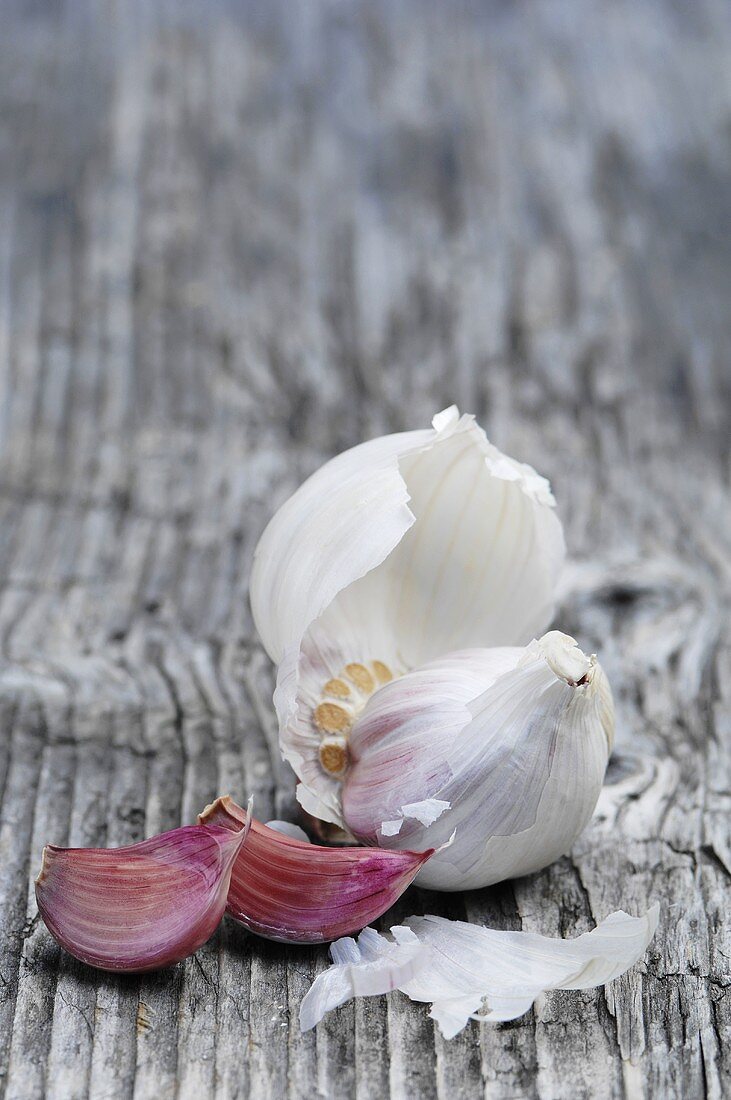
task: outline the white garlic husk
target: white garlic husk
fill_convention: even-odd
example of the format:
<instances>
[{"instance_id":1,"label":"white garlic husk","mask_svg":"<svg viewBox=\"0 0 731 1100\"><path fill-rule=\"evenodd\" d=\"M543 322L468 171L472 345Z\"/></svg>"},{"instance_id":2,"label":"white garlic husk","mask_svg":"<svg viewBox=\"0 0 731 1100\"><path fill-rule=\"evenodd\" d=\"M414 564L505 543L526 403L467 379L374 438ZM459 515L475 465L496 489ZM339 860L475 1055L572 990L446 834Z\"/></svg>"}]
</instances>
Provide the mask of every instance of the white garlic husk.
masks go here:
<instances>
[{"instance_id":1,"label":"white garlic husk","mask_svg":"<svg viewBox=\"0 0 731 1100\"><path fill-rule=\"evenodd\" d=\"M657 904L637 918L620 911L610 914L593 929L574 939L561 940L525 931L502 931L431 915L409 917L404 925L392 927L386 936L367 927L356 940L344 937L330 946L334 966L319 974L300 1006L300 1024L303 1031L315 1026L327 1012L356 997L371 996L397 989L416 1002L431 1002L430 1016L437 1023L445 1039L451 1039L465 1027L470 1019L497 1023L518 1018L530 1009L531 1004L551 989L578 990L594 988L621 976L642 957L655 933L660 915Z\"/></svg>"},{"instance_id":2,"label":"white garlic husk","mask_svg":"<svg viewBox=\"0 0 731 1100\"><path fill-rule=\"evenodd\" d=\"M359 841L394 848L418 850L443 844L456 831L454 842L425 866L416 882L442 891L475 888L540 870L568 851L591 817L599 796L613 739L614 716L610 684L595 657L584 655L573 638L553 630L526 647L462 651L434 661L387 684L372 696L349 734L347 770L342 783L342 814L347 827Z\"/></svg>"},{"instance_id":3,"label":"white garlic husk","mask_svg":"<svg viewBox=\"0 0 731 1100\"><path fill-rule=\"evenodd\" d=\"M350 733L371 696L388 682L443 655L469 646L523 645L546 628L553 617L556 582L566 551L549 484L530 467L501 454L470 415L461 417L454 406L435 416L432 428L386 436L360 445L327 462L285 502L270 522L256 550L250 588L253 615L266 650L278 666L275 697L281 749L299 779L297 797L308 814L342 827L341 789L348 770Z\"/></svg>"}]
</instances>

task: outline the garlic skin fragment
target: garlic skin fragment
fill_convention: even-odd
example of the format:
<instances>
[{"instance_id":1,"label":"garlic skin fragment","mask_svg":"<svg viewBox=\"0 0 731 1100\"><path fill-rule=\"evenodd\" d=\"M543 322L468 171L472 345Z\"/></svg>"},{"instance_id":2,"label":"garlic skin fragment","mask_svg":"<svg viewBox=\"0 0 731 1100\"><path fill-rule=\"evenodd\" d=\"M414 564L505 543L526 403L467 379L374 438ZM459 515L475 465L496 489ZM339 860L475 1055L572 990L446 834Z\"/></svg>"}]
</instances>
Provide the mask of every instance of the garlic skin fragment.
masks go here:
<instances>
[{"instance_id":1,"label":"garlic skin fragment","mask_svg":"<svg viewBox=\"0 0 731 1100\"><path fill-rule=\"evenodd\" d=\"M298 799L309 814L342 827L340 788L349 763L349 732L367 699L369 682L375 687L456 648L524 644L547 626L553 615L556 581L566 552L549 484L531 468L501 454L472 418L451 407L434 418L433 428L382 437L356 447L329 461L298 489L270 521L255 552L250 589L253 616L266 650L279 667L275 697L282 752L299 778Z\"/></svg>"},{"instance_id":2,"label":"garlic skin fragment","mask_svg":"<svg viewBox=\"0 0 731 1100\"><path fill-rule=\"evenodd\" d=\"M613 737L613 704L607 678L595 658L586 657L569 636L553 631L526 647L457 652L384 686L367 704L350 737L351 764L343 784L342 803L345 824L360 841L390 848L440 846L455 829L456 839L448 850L439 851L419 875L417 884L443 890L471 889L537 871L567 852L593 813L602 785ZM416 797L449 801L450 808L429 825L407 818L396 832L392 823Z\"/></svg>"},{"instance_id":3,"label":"garlic skin fragment","mask_svg":"<svg viewBox=\"0 0 731 1100\"><path fill-rule=\"evenodd\" d=\"M397 988L415 1001L431 1002L430 1014L447 1040L454 1037L472 1020L499 1022L515 1019L527 1012L541 994L558 989L574 990L598 987L622 975L642 957L657 929L659 910L656 904L643 917L634 918L621 911L611 914L591 931L568 941L520 931L501 931L430 915L408 918L405 925L392 927L390 940L367 928L358 939L341 941L330 949L335 964L316 979L301 1005L300 1018L302 1030L315 1026L327 1011L358 995L369 995ZM414 955L404 954L410 948Z\"/></svg>"},{"instance_id":4,"label":"garlic skin fragment","mask_svg":"<svg viewBox=\"0 0 731 1100\"><path fill-rule=\"evenodd\" d=\"M300 1027L303 1032L312 1028L330 1011L357 996L371 996L389 992L407 983L416 976L428 957L428 950L419 941L400 944L386 939L371 928L364 928L356 942L349 938L340 939L331 945L330 952L334 965L318 976L300 1005Z\"/></svg>"},{"instance_id":5,"label":"garlic skin fragment","mask_svg":"<svg viewBox=\"0 0 731 1100\"><path fill-rule=\"evenodd\" d=\"M225 912L259 936L287 943L323 943L359 931L391 907L412 882L420 868L431 858L433 851L390 851L373 848L328 848L301 841L253 820L249 834L234 863ZM230 797L224 796L205 809L199 818L199 822L234 830L241 829L245 813Z\"/></svg>"},{"instance_id":6,"label":"garlic skin fragment","mask_svg":"<svg viewBox=\"0 0 731 1100\"><path fill-rule=\"evenodd\" d=\"M236 832L216 826L185 826L134 845L113 849L44 847L42 867L35 886L38 909L49 931L61 946L80 961L108 971L143 972L171 965L194 953L216 931L224 913L233 863L246 838L245 819Z\"/></svg>"},{"instance_id":7,"label":"garlic skin fragment","mask_svg":"<svg viewBox=\"0 0 731 1100\"><path fill-rule=\"evenodd\" d=\"M643 917L634 918L620 910L611 914L593 929L575 939L561 940L526 932L501 931L435 916L409 917L404 927L391 928L395 941L401 945L417 941L431 950L428 963L400 988L413 1000L433 1002L429 1015L436 1020L445 1038L452 1038L472 1019L500 1022L515 1019L527 1012L539 995L553 989L587 989L600 986L622 975L643 956L656 931L660 908L654 904Z\"/></svg>"}]
</instances>

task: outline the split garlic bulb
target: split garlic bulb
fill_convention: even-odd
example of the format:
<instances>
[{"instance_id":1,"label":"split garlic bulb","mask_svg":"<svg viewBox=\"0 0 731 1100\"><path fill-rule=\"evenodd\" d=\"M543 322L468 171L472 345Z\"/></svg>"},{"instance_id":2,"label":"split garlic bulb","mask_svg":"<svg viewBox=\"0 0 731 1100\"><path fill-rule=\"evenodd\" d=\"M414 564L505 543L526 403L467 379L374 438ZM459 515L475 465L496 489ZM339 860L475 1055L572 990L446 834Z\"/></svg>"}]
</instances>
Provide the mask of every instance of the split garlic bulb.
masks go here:
<instances>
[{"instance_id":1,"label":"split garlic bulb","mask_svg":"<svg viewBox=\"0 0 731 1100\"><path fill-rule=\"evenodd\" d=\"M553 617L556 580L566 551L549 484L531 468L499 452L471 416L461 416L453 406L434 418L433 428L391 435L364 443L332 459L308 479L272 518L255 551L250 590L253 615L265 648L278 666L275 697L281 749L299 779L298 800L315 817L342 826L341 789L347 767L349 735L368 698L386 682L441 656L465 647L523 645L546 628Z\"/></svg>"},{"instance_id":2,"label":"split garlic bulb","mask_svg":"<svg viewBox=\"0 0 731 1100\"><path fill-rule=\"evenodd\" d=\"M275 514L257 548L251 582L252 610L264 644L278 667L275 697L282 751L299 778L297 797L307 813L348 830L356 840L383 847L419 850L444 845L456 829L455 843L432 858L419 873L419 882L444 889L470 888L536 870L567 851L593 812L606 767L613 729L611 694L602 669L566 636L554 631L535 641L553 616L556 582L564 557L563 535L547 480L497 450L472 418L451 408L434 418L432 429L374 439L333 459L314 474Z\"/></svg>"}]
</instances>

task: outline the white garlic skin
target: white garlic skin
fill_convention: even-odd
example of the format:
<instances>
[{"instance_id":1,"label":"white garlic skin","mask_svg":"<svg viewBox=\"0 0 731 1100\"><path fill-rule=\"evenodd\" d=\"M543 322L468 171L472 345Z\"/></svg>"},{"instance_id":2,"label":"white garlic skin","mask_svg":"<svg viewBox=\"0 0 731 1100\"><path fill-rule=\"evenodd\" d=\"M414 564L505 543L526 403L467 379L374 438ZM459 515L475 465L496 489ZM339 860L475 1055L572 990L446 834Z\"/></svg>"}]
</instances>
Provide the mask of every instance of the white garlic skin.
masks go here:
<instances>
[{"instance_id":1,"label":"white garlic skin","mask_svg":"<svg viewBox=\"0 0 731 1100\"><path fill-rule=\"evenodd\" d=\"M553 631L523 649L482 650L454 654L407 675L377 692L351 733L352 764L343 786L343 813L349 828L362 842L414 850L443 845L456 829L454 843L428 861L416 880L419 885L440 890L474 889L540 870L569 851L593 813L603 781L614 732L614 710L608 681L596 659L584 656L570 637ZM398 806L416 801L416 797L446 799L451 807L429 827L407 818L396 836L382 835L380 824L398 816ZM483 677L484 690L475 697L474 678ZM446 699L443 685L452 676L454 687Z\"/></svg>"}]
</instances>

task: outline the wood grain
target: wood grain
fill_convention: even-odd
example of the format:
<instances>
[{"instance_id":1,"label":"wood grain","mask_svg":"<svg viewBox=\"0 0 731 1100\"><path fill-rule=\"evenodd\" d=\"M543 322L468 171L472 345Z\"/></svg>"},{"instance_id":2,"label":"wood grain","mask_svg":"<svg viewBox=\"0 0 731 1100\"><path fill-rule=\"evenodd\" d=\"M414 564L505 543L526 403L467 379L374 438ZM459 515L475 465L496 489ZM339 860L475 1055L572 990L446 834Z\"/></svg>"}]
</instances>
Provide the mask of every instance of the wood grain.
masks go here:
<instances>
[{"instance_id":1,"label":"wood grain","mask_svg":"<svg viewBox=\"0 0 731 1100\"><path fill-rule=\"evenodd\" d=\"M48 1098L445 1098L723 1097L731 1079L731 863L730 440L731 12L725 3L411 0L263 0L166 3L148 0L5 1L0 40L0 794L0 1093L9 1099ZM549 994L527 1017L502 1027L473 1026L446 1044L424 1011L398 994L344 1007L306 1036L298 1033L297 1006L327 954L256 941L230 923L195 957L168 973L129 979L97 975L61 953L37 919L31 888L44 842L119 845L190 820L216 793L254 794L260 817L294 813L292 777L277 756L270 669L252 630L246 591L252 548L273 508L326 457L370 435L422 425L452 400L478 415L497 444L551 476L573 556L558 624L600 655L618 694L619 740L597 816L571 855L539 875L460 898L410 891L396 912L431 911L507 927L574 936L619 906L635 913L659 899L662 925L644 963L603 991Z\"/></svg>"}]
</instances>

